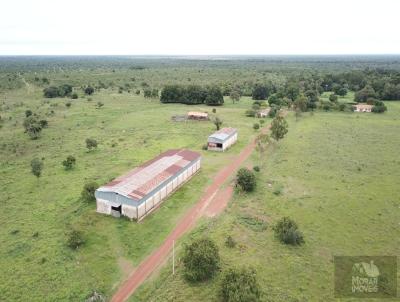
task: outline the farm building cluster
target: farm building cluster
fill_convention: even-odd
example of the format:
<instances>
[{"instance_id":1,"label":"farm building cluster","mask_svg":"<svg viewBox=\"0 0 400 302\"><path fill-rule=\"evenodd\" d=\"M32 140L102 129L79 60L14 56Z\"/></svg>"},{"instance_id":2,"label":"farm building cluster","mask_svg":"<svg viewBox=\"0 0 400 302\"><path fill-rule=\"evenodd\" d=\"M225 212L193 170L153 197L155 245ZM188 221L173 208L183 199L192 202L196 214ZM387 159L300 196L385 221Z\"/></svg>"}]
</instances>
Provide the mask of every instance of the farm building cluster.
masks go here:
<instances>
[{"instance_id":1,"label":"farm building cluster","mask_svg":"<svg viewBox=\"0 0 400 302\"><path fill-rule=\"evenodd\" d=\"M215 151L224 151L236 142L238 136L237 129L233 128L223 128L208 137L208 150Z\"/></svg>"},{"instance_id":2,"label":"farm building cluster","mask_svg":"<svg viewBox=\"0 0 400 302\"><path fill-rule=\"evenodd\" d=\"M97 189L95 193L97 208L97 212L118 217L122 215L139 221L161 204L164 199L188 180L200 169L201 163L201 157L199 153L183 149L165 151L155 158L145 163L124 175Z\"/></svg>"},{"instance_id":3,"label":"farm building cluster","mask_svg":"<svg viewBox=\"0 0 400 302\"><path fill-rule=\"evenodd\" d=\"M155 209L173 192L194 176L201 166L201 155L194 151L183 149L174 149L163 153L151 160L146 162L125 174L98 188L95 192L97 212L117 217L124 216L139 221ZM208 137L207 149L211 151L224 151L237 141L238 133L236 129L232 128L223 128ZM188 118L192 117L197 120L208 119L208 114L189 113Z\"/></svg>"}]
</instances>

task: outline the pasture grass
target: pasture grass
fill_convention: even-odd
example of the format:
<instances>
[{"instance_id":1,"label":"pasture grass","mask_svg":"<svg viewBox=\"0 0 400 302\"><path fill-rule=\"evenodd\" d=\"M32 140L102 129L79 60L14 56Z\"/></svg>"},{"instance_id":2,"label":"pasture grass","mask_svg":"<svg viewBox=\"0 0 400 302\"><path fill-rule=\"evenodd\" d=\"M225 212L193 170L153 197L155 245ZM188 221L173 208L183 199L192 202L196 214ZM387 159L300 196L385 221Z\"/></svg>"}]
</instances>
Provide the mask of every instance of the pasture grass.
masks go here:
<instances>
[{"instance_id":1,"label":"pasture grass","mask_svg":"<svg viewBox=\"0 0 400 302\"><path fill-rule=\"evenodd\" d=\"M227 99L225 106L215 108L224 122L223 126L230 126L239 128L239 141L225 154L202 151L207 136L216 130L211 122L171 122L171 115L184 114L191 109L211 112L212 107L174 104L163 105L157 100L150 100L128 93L119 94L112 90L103 90L89 97L81 95L76 101L62 98L43 99L41 87L27 85L20 89L4 92L0 96L2 103L2 127L0 131L0 201L2 210L0 214L0 301L83 301L94 289L109 297L127 274L127 263L133 268L155 248L159 246L188 208L196 202L213 175L247 144L256 132L252 128L255 119L245 117L244 112L251 104L250 99L244 98L236 105ZM138 224L125 219L117 219L95 213L95 204L82 201L79 194L87 181L95 181L100 185L170 148L187 148L200 152L204 158L201 172L170 197L160 208ZM38 140L30 140L22 126L24 115L27 108L49 121L49 127L43 130ZM66 234L72 228L82 229L86 243L75 252L66 246ZM30 173L30 161L37 156L45 162L42 176L38 179ZM77 159L76 166L70 171L65 171L61 163L70 154ZM88 153L85 144L85 138L97 139L99 147ZM105 105L98 110L95 104L100 101ZM73 103L69 109L65 105L67 100Z\"/></svg>"},{"instance_id":2,"label":"pasture grass","mask_svg":"<svg viewBox=\"0 0 400 302\"><path fill-rule=\"evenodd\" d=\"M289 131L287 137L278 143L272 143L260 165L257 153L245 165L259 164L262 168L258 175L257 189L254 193L246 194L236 192L226 211L219 218L203 219L200 225L177 244L177 265L176 274L172 276L171 261L140 288L129 301L218 301L219 286L223 271L232 266L252 265L256 268L263 293L262 301L336 301L333 290L333 255L398 255L400 240L399 222L400 188L397 184L400 178L400 160L398 156L400 116L400 103L387 102L388 112L384 114L331 112L305 113L297 122L292 114L289 118ZM222 261L221 272L212 280L197 284L188 284L183 277L183 265L179 260L184 245L195 237L210 236L219 246ZM289 216L297 222L305 238L305 244L298 247L285 246L276 239L271 226L283 216ZM236 248L229 248L224 244L229 235L237 242ZM267 226L259 229L260 221Z\"/></svg>"}]
</instances>

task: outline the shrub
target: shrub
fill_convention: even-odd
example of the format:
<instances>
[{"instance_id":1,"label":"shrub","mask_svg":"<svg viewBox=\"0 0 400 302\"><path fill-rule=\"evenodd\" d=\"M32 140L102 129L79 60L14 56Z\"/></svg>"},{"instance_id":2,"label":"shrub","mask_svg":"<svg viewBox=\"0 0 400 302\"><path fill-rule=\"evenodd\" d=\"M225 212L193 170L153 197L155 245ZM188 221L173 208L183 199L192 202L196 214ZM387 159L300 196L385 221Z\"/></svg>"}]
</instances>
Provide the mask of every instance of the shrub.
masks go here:
<instances>
[{"instance_id":1,"label":"shrub","mask_svg":"<svg viewBox=\"0 0 400 302\"><path fill-rule=\"evenodd\" d=\"M65 104L67 108L70 108L72 104L70 103L72 102L66 102L66 104Z\"/></svg>"},{"instance_id":2,"label":"shrub","mask_svg":"<svg viewBox=\"0 0 400 302\"><path fill-rule=\"evenodd\" d=\"M86 298L85 302L106 302L106 298L100 293L96 291L92 291L94 292L92 293Z\"/></svg>"},{"instance_id":3,"label":"shrub","mask_svg":"<svg viewBox=\"0 0 400 302\"><path fill-rule=\"evenodd\" d=\"M31 170L32 174L36 176L38 179L41 175L41 174L43 167L43 163L40 159L36 158L34 158L31 162Z\"/></svg>"},{"instance_id":4,"label":"shrub","mask_svg":"<svg viewBox=\"0 0 400 302\"><path fill-rule=\"evenodd\" d=\"M147 98L151 98L152 96L152 90L150 89L144 89L144 97Z\"/></svg>"},{"instance_id":5,"label":"shrub","mask_svg":"<svg viewBox=\"0 0 400 302\"><path fill-rule=\"evenodd\" d=\"M39 121L40 126L43 128L47 128L48 126L48 121L44 119L43 119Z\"/></svg>"},{"instance_id":6,"label":"shrub","mask_svg":"<svg viewBox=\"0 0 400 302\"><path fill-rule=\"evenodd\" d=\"M256 272L254 268L249 268L244 267L240 268L231 268L227 270L222 279L221 286L221 293L222 301L227 302L255 302L260 301L261 293L260 287L257 280Z\"/></svg>"},{"instance_id":7,"label":"shrub","mask_svg":"<svg viewBox=\"0 0 400 302\"><path fill-rule=\"evenodd\" d=\"M94 88L90 86L89 86L85 88L84 91L86 95L92 95L94 92Z\"/></svg>"},{"instance_id":8,"label":"shrub","mask_svg":"<svg viewBox=\"0 0 400 302\"><path fill-rule=\"evenodd\" d=\"M81 193L81 195L82 199L89 202L94 201L95 201L95 191L98 187L98 184L95 182L90 182L85 184Z\"/></svg>"},{"instance_id":9,"label":"shrub","mask_svg":"<svg viewBox=\"0 0 400 302\"><path fill-rule=\"evenodd\" d=\"M231 237L233 236L229 236L226 238L225 245L230 248L234 248L236 245L236 241Z\"/></svg>"},{"instance_id":10,"label":"shrub","mask_svg":"<svg viewBox=\"0 0 400 302\"><path fill-rule=\"evenodd\" d=\"M260 167L258 166L254 166L253 169L255 172L259 172L260 171Z\"/></svg>"},{"instance_id":11,"label":"shrub","mask_svg":"<svg viewBox=\"0 0 400 302\"><path fill-rule=\"evenodd\" d=\"M386 111L387 111L387 107L385 105L382 101L377 100L376 102L375 100L374 106L372 108L372 112L377 113L382 113Z\"/></svg>"},{"instance_id":12,"label":"shrub","mask_svg":"<svg viewBox=\"0 0 400 302\"><path fill-rule=\"evenodd\" d=\"M212 111L214 114L217 112L216 108L213 108Z\"/></svg>"},{"instance_id":13,"label":"shrub","mask_svg":"<svg viewBox=\"0 0 400 302\"><path fill-rule=\"evenodd\" d=\"M248 109L250 110L246 110L245 115L249 117L255 117L256 113L256 111L252 109Z\"/></svg>"},{"instance_id":14,"label":"shrub","mask_svg":"<svg viewBox=\"0 0 400 302\"><path fill-rule=\"evenodd\" d=\"M183 258L183 262L185 269L184 275L187 280L192 281L204 281L213 277L219 268L219 263L220 261L218 248L214 242L206 238L194 240L190 245L185 246L184 254Z\"/></svg>"},{"instance_id":15,"label":"shrub","mask_svg":"<svg viewBox=\"0 0 400 302\"><path fill-rule=\"evenodd\" d=\"M332 107L330 103L326 102L325 101L322 105L322 109L325 111L330 111Z\"/></svg>"},{"instance_id":16,"label":"shrub","mask_svg":"<svg viewBox=\"0 0 400 302\"><path fill-rule=\"evenodd\" d=\"M256 178L254 173L248 169L246 168L242 168L238 170L236 180L236 184L243 190L247 192L250 192L254 190L256 186Z\"/></svg>"},{"instance_id":17,"label":"shrub","mask_svg":"<svg viewBox=\"0 0 400 302\"><path fill-rule=\"evenodd\" d=\"M76 162L76 160L74 156L70 155L66 158L67 159L63 161L62 164L64 166L65 170L69 170L72 169Z\"/></svg>"},{"instance_id":18,"label":"shrub","mask_svg":"<svg viewBox=\"0 0 400 302\"><path fill-rule=\"evenodd\" d=\"M329 99L331 102L337 102L338 98L338 96L334 94L330 94Z\"/></svg>"},{"instance_id":19,"label":"shrub","mask_svg":"<svg viewBox=\"0 0 400 302\"><path fill-rule=\"evenodd\" d=\"M300 245L304 243L304 240L303 235L298 228L298 227L295 221L294 221L288 217L283 217L283 218L279 220L277 224L273 227L275 234L275 235L282 243L287 244L296 245Z\"/></svg>"},{"instance_id":20,"label":"shrub","mask_svg":"<svg viewBox=\"0 0 400 302\"><path fill-rule=\"evenodd\" d=\"M30 110L26 110L25 113L25 117L28 117L32 115L34 113Z\"/></svg>"},{"instance_id":21,"label":"shrub","mask_svg":"<svg viewBox=\"0 0 400 302\"><path fill-rule=\"evenodd\" d=\"M32 115L26 118L25 119L23 123L24 129L25 127L25 132L29 135L31 139L35 139L39 138L42 128L41 124L37 119L36 117Z\"/></svg>"},{"instance_id":22,"label":"shrub","mask_svg":"<svg viewBox=\"0 0 400 302\"><path fill-rule=\"evenodd\" d=\"M261 127L260 126L258 123L254 123L253 125L253 129L256 130L257 130Z\"/></svg>"},{"instance_id":23,"label":"shrub","mask_svg":"<svg viewBox=\"0 0 400 302\"><path fill-rule=\"evenodd\" d=\"M346 107L346 104L342 103L340 105L339 103L338 110L341 111L345 111Z\"/></svg>"},{"instance_id":24,"label":"shrub","mask_svg":"<svg viewBox=\"0 0 400 302\"><path fill-rule=\"evenodd\" d=\"M67 235L67 245L72 249L77 249L82 245L83 245L85 241L84 240L83 235L81 231L76 229L73 229L69 231Z\"/></svg>"},{"instance_id":25,"label":"shrub","mask_svg":"<svg viewBox=\"0 0 400 302\"><path fill-rule=\"evenodd\" d=\"M86 142L86 146L89 151L93 150L91 149L97 148L97 144L98 145L96 140L91 138L87 138L85 142Z\"/></svg>"},{"instance_id":26,"label":"shrub","mask_svg":"<svg viewBox=\"0 0 400 302\"><path fill-rule=\"evenodd\" d=\"M77 93L73 93L71 97L73 99L78 99L78 94Z\"/></svg>"},{"instance_id":27,"label":"shrub","mask_svg":"<svg viewBox=\"0 0 400 302\"><path fill-rule=\"evenodd\" d=\"M52 87L45 88L43 91L45 97L48 98L55 98L59 96L58 89L57 87L51 86Z\"/></svg>"},{"instance_id":28,"label":"shrub","mask_svg":"<svg viewBox=\"0 0 400 302\"><path fill-rule=\"evenodd\" d=\"M275 107L271 107L271 108L268 114L268 117L272 118L276 118L275 117L277 113L277 109Z\"/></svg>"},{"instance_id":29,"label":"shrub","mask_svg":"<svg viewBox=\"0 0 400 302\"><path fill-rule=\"evenodd\" d=\"M222 119L218 118L220 117L215 117L213 120L213 124L215 125L217 130L220 130L220 128L223 123Z\"/></svg>"}]
</instances>

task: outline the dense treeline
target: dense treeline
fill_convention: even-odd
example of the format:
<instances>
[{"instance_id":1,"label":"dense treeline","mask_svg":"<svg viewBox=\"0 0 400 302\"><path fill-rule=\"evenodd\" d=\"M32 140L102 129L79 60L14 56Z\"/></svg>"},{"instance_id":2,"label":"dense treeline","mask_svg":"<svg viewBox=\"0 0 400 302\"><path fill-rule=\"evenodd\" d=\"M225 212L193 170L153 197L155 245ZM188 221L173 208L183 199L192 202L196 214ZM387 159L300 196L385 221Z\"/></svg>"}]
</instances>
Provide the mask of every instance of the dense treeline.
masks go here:
<instances>
[{"instance_id":1,"label":"dense treeline","mask_svg":"<svg viewBox=\"0 0 400 302\"><path fill-rule=\"evenodd\" d=\"M195 85L184 86L180 85L168 85L163 88L161 92L160 101L163 103L172 103L195 104L205 104L214 106L223 105L224 101L222 92L220 88L216 86L208 86L204 87Z\"/></svg>"}]
</instances>

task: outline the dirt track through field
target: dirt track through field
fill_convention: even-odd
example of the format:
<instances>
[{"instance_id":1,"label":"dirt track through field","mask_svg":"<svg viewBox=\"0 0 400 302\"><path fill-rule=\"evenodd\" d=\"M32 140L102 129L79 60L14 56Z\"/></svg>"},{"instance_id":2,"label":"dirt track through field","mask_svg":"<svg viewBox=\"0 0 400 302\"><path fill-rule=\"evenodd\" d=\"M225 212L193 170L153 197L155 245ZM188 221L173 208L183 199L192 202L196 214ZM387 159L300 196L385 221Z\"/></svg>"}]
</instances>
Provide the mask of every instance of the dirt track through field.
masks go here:
<instances>
[{"instance_id":1,"label":"dirt track through field","mask_svg":"<svg viewBox=\"0 0 400 302\"><path fill-rule=\"evenodd\" d=\"M211 217L216 215L223 211L227 204L233 193L233 187L230 183L226 188L221 188L224 183L229 179L246 159L250 156L256 145L255 141L251 141L243 150L239 155L233 158L229 165L221 169L214 178L212 184L208 186L200 199L184 216L178 223L174 230L168 236L160 247L155 250L145 259L140 263L136 270L132 272L128 278L116 292L111 301L114 302L122 302L127 300L134 292L151 274L158 267L167 259L172 249L173 241L179 239L182 235L190 230L195 224L198 219L203 215ZM263 132L267 132L270 126L263 128Z\"/></svg>"}]
</instances>

